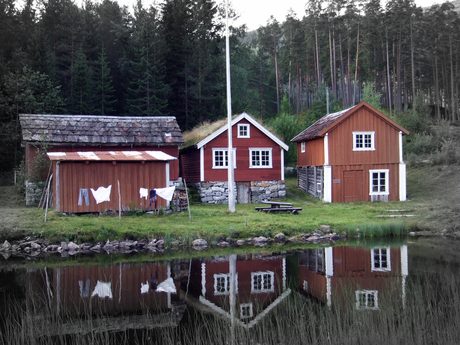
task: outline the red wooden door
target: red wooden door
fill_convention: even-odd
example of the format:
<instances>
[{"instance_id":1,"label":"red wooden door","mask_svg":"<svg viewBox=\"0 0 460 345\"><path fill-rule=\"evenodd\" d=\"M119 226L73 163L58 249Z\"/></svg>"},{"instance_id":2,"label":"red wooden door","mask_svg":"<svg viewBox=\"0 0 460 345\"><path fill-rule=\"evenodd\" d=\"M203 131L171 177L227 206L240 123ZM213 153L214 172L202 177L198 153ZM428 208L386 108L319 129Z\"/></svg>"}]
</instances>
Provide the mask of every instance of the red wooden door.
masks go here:
<instances>
[{"instance_id":1,"label":"red wooden door","mask_svg":"<svg viewBox=\"0 0 460 345\"><path fill-rule=\"evenodd\" d=\"M363 200L363 186L362 182L363 172L362 170L356 170L352 171L343 171L343 190L344 202L354 202Z\"/></svg>"}]
</instances>

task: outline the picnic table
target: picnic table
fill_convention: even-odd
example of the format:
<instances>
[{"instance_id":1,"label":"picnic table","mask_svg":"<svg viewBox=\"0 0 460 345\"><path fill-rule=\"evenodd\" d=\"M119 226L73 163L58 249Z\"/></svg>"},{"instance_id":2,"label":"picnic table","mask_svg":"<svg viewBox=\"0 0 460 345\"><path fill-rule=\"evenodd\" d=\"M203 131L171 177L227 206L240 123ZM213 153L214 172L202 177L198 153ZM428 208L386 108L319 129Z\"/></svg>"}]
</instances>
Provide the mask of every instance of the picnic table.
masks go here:
<instances>
[{"instance_id":1,"label":"picnic table","mask_svg":"<svg viewBox=\"0 0 460 345\"><path fill-rule=\"evenodd\" d=\"M282 202L262 201L263 204L266 204L270 206L260 207L255 207L255 211L256 210L260 212L272 213L285 212L289 212L293 214L298 214L298 211L300 211L303 209L299 207L293 207L293 204L291 203Z\"/></svg>"}]
</instances>

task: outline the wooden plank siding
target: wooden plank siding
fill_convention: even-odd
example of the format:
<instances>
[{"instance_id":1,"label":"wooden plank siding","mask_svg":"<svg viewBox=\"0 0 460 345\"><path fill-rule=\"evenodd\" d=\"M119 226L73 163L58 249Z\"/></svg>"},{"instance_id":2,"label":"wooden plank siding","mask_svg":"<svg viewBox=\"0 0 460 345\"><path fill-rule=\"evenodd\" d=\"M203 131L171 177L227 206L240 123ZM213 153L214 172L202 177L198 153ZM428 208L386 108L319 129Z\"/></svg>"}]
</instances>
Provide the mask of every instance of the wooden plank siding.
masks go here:
<instances>
[{"instance_id":1,"label":"wooden plank siding","mask_svg":"<svg viewBox=\"0 0 460 345\"><path fill-rule=\"evenodd\" d=\"M141 293L141 284L150 284L151 278L155 278L160 283L168 278L167 271L167 266L156 263L143 263L143 265L129 264L119 264L108 266L93 266L85 267L81 266L57 268L52 270L53 283L55 294L53 300L56 308L64 315L79 315L86 316L91 312L97 315L106 315L124 313L138 313L147 311L157 312L169 310L168 305L168 297L166 293L158 293L150 289L145 293ZM92 294L98 282L110 283L112 298L101 298ZM172 299L178 302L178 294L171 294Z\"/></svg>"},{"instance_id":2,"label":"wooden plank siding","mask_svg":"<svg viewBox=\"0 0 460 345\"><path fill-rule=\"evenodd\" d=\"M200 182L200 150L189 150L185 153L181 152L179 153L180 171L180 176L187 182Z\"/></svg>"},{"instance_id":3,"label":"wooden plank siding","mask_svg":"<svg viewBox=\"0 0 460 345\"><path fill-rule=\"evenodd\" d=\"M318 139L306 141L305 144L305 151L303 154L301 151L301 143L297 143L297 156L298 166L319 166L324 164L324 138L318 138Z\"/></svg>"},{"instance_id":4,"label":"wooden plank siding","mask_svg":"<svg viewBox=\"0 0 460 345\"><path fill-rule=\"evenodd\" d=\"M149 201L139 197L139 188L145 188L150 189L166 187L166 162L157 161L153 162L117 162L115 165L111 162L99 162L95 161L83 162L67 162L63 161L59 163L59 181L53 182L54 195L57 195L57 183L59 183L59 205L54 205L56 209L60 212L82 213L87 212L102 212L106 210L119 210L118 185L118 181L120 181L121 200L122 210L135 209L148 209ZM100 186L107 187L112 184L110 202L104 202L97 204L91 192L90 188L97 190ZM79 191L81 187L88 189L89 201L90 206L86 206L84 199L81 206L78 206ZM164 199L158 197L157 207L166 207L167 203ZM54 175L56 179L56 162L53 166Z\"/></svg>"},{"instance_id":5,"label":"wooden plank siding","mask_svg":"<svg viewBox=\"0 0 460 345\"><path fill-rule=\"evenodd\" d=\"M236 168L234 171L234 178L235 182L252 181L268 181L281 180L281 152L282 148L276 144L256 127L250 124L250 138L237 138L237 132L238 126L232 126L233 148L236 149ZM228 177L227 169L213 169L213 148L228 148L228 136L226 131L205 145L204 154L204 175L205 181L226 181ZM249 148L272 148L272 168L249 168L250 162L250 153ZM241 120L238 124L249 123L247 120ZM198 159L197 164L200 164Z\"/></svg>"},{"instance_id":6,"label":"wooden plank siding","mask_svg":"<svg viewBox=\"0 0 460 345\"><path fill-rule=\"evenodd\" d=\"M333 181L332 186L332 202L368 201L371 201L371 197L369 194L370 189L369 170L378 169L389 169L389 189L388 201L399 201L399 164L364 164L362 165L354 165L334 166L332 169L332 177ZM358 193L363 197L359 200L347 200L345 197L345 190L344 173L348 171L361 171L362 178L361 182L356 181L356 184L360 183L361 191Z\"/></svg>"},{"instance_id":7,"label":"wooden plank siding","mask_svg":"<svg viewBox=\"0 0 460 345\"><path fill-rule=\"evenodd\" d=\"M330 131L328 136L329 146L329 164L332 166L343 165L366 164L399 163L399 133L400 132L378 117L373 115L367 108L360 108L354 115L349 117L338 126L334 128ZM375 131L375 151L353 151L353 132L358 131Z\"/></svg>"}]
</instances>

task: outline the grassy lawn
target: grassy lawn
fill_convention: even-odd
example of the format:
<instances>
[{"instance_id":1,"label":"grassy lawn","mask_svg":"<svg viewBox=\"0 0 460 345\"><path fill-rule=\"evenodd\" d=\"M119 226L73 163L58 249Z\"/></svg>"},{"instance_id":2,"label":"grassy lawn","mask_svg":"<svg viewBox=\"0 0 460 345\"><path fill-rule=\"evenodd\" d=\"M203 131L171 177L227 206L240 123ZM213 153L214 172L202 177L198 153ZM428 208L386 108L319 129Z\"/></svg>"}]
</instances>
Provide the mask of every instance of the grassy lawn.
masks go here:
<instances>
[{"instance_id":1,"label":"grassy lawn","mask_svg":"<svg viewBox=\"0 0 460 345\"><path fill-rule=\"evenodd\" d=\"M44 221L44 209L27 208L26 222L22 223L24 232L34 236L45 237L51 241L72 240L80 243L89 241L93 242L118 239L163 238L169 240L180 239L185 245L197 238L203 238L212 241L222 238L246 238L260 236L271 237L281 232L288 236L293 236L302 233L310 233L322 225L331 225L337 233L347 232L352 234L358 228L393 228L402 229L407 219L377 218L378 215L386 215L390 209L408 209L409 204L399 202L379 203L354 203L332 204L324 203L307 195L296 188L296 178L286 178L287 197L284 201L293 203L294 207L303 207L297 216L289 213L269 214L255 211L254 207L263 204L236 204L236 213L230 213L227 205L201 204L191 204L191 221L188 212L174 213L167 215L123 215L121 220L116 216L83 215L79 216L64 216L52 210L48 212L46 225Z\"/></svg>"}]
</instances>

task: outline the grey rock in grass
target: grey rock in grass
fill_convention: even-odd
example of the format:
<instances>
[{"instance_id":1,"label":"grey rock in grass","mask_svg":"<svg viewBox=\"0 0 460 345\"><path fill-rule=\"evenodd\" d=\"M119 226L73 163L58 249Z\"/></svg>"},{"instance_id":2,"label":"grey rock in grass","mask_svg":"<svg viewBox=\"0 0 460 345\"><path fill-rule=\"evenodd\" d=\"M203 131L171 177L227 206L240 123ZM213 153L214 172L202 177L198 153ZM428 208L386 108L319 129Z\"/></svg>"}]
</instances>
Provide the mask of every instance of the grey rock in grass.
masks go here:
<instances>
[{"instance_id":1,"label":"grey rock in grass","mask_svg":"<svg viewBox=\"0 0 460 345\"><path fill-rule=\"evenodd\" d=\"M241 246L245 244L245 241L243 240L237 240L236 243L238 246Z\"/></svg>"},{"instance_id":2,"label":"grey rock in grass","mask_svg":"<svg viewBox=\"0 0 460 345\"><path fill-rule=\"evenodd\" d=\"M282 233L278 233L280 234L275 235L274 240L278 242L284 242L286 240L286 236Z\"/></svg>"},{"instance_id":3,"label":"grey rock in grass","mask_svg":"<svg viewBox=\"0 0 460 345\"><path fill-rule=\"evenodd\" d=\"M61 247L63 251L67 251L68 250L68 246L66 242L64 241L62 241L60 247Z\"/></svg>"},{"instance_id":4,"label":"grey rock in grass","mask_svg":"<svg viewBox=\"0 0 460 345\"><path fill-rule=\"evenodd\" d=\"M12 247L10 243L9 243L6 239L0 248L0 251L9 251L11 248Z\"/></svg>"},{"instance_id":5,"label":"grey rock in grass","mask_svg":"<svg viewBox=\"0 0 460 345\"><path fill-rule=\"evenodd\" d=\"M208 242L206 240L202 239L197 239L193 241L192 244L193 247L203 247L208 245Z\"/></svg>"},{"instance_id":6,"label":"grey rock in grass","mask_svg":"<svg viewBox=\"0 0 460 345\"><path fill-rule=\"evenodd\" d=\"M330 238L331 241L337 241L341 239L341 237L334 233Z\"/></svg>"},{"instance_id":7,"label":"grey rock in grass","mask_svg":"<svg viewBox=\"0 0 460 345\"><path fill-rule=\"evenodd\" d=\"M79 251L80 247L78 245L71 241L72 242L69 242L67 246L69 251L70 251L74 252Z\"/></svg>"},{"instance_id":8,"label":"grey rock in grass","mask_svg":"<svg viewBox=\"0 0 460 345\"><path fill-rule=\"evenodd\" d=\"M165 247L164 242L164 240L158 240L156 243L157 248L163 248Z\"/></svg>"},{"instance_id":9,"label":"grey rock in grass","mask_svg":"<svg viewBox=\"0 0 460 345\"><path fill-rule=\"evenodd\" d=\"M261 236L257 237L256 236L253 240L253 243L256 244L261 244L266 243L268 242L268 238Z\"/></svg>"},{"instance_id":10,"label":"grey rock in grass","mask_svg":"<svg viewBox=\"0 0 460 345\"><path fill-rule=\"evenodd\" d=\"M228 247L229 245L229 243L225 241L220 241L222 242L218 242L217 245L219 247Z\"/></svg>"},{"instance_id":11,"label":"grey rock in grass","mask_svg":"<svg viewBox=\"0 0 460 345\"><path fill-rule=\"evenodd\" d=\"M294 243L297 242L297 237L292 237L288 239L288 242Z\"/></svg>"},{"instance_id":12,"label":"grey rock in grass","mask_svg":"<svg viewBox=\"0 0 460 345\"><path fill-rule=\"evenodd\" d=\"M59 248L59 246L57 245L50 245L46 247L44 251L48 253L57 253Z\"/></svg>"},{"instance_id":13,"label":"grey rock in grass","mask_svg":"<svg viewBox=\"0 0 460 345\"><path fill-rule=\"evenodd\" d=\"M328 225L320 225L320 229L318 229L324 233L331 233L333 229L332 230L332 226Z\"/></svg>"}]
</instances>

